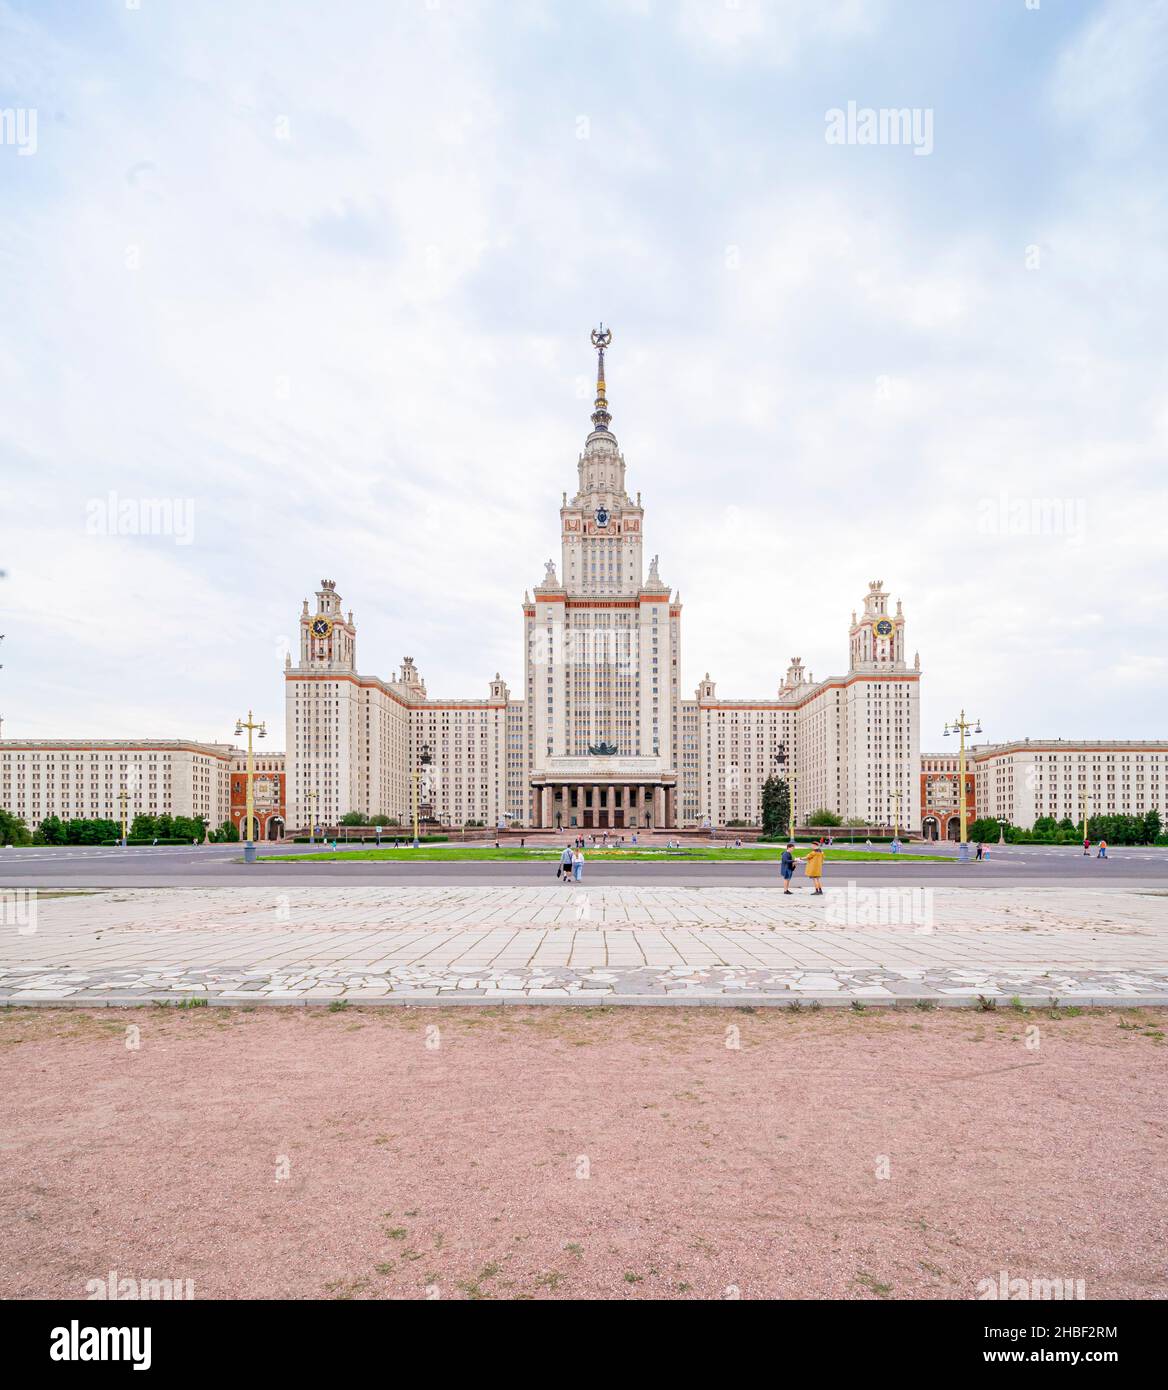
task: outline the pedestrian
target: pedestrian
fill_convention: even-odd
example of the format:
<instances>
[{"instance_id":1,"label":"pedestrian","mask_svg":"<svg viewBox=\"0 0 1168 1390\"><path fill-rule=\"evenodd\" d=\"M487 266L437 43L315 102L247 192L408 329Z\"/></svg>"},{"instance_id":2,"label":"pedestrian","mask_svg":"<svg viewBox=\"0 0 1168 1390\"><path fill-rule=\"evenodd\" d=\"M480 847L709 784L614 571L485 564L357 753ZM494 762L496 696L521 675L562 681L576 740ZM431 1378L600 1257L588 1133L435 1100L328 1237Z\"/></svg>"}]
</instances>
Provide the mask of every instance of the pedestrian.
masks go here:
<instances>
[{"instance_id":1,"label":"pedestrian","mask_svg":"<svg viewBox=\"0 0 1168 1390\"><path fill-rule=\"evenodd\" d=\"M521 837L521 848L525 848L525 837Z\"/></svg>"},{"instance_id":2,"label":"pedestrian","mask_svg":"<svg viewBox=\"0 0 1168 1390\"><path fill-rule=\"evenodd\" d=\"M583 850L578 850L573 853L572 860L572 869L574 881L578 883L582 881L583 872L585 859Z\"/></svg>"},{"instance_id":3,"label":"pedestrian","mask_svg":"<svg viewBox=\"0 0 1168 1390\"><path fill-rule=\"evenodd\" d=\"M809 852L805 862L806 872L813 885L813 894L822 895L822 878L824 858L824 852L821 844L817 841Z\"/></svg>"},{"instance_id":4,"label":"pedestrian","mask_svg":"<svg viewBox=\"0 0 1168 1390\"><path fill-rule=\"evenodd\" d=\"M890 849L893 854L898 854L901 848L901 844L898 837L894 837L891 842Z\"/></svg>"},{"instance_id":5,"label":"pedestrian","mask_svg":"<svg viewBox=\"0 0 1168 1390\"><path fill-rule=\"evenodd\" d=\"M1107 843L1105 839L1101 838L1099 845L1097 858L1107 859Z\"/></svg>"},{"instance_id":6,"label":"pedestrian","mask_svg":"<svg viewBox=\"0 0 1168 1390\"><path fill-rule=\"evenodd\" d=\"M975 860L980 861L984 859L984 846L982 842L978 842L976 848Z\"/></svg>"},{"instance_id":7,"label":"pedestrian","mask_svg":"<svg viewBox=\"0 0 1168 1390\"><path fill-rule=\"evenodd\" d=\"M561 855L557 871L557 878L562 880L565 884L569 882L572 876L573 852L572 847L566 844Z\"/></svg>"},{"instance_id":8,"label":"pedestrian","mask_svg":"<svg viewBox=\"0 0 1168 1390\"><path fill-rule=\"evenodd\" d=\"M1082 852L1084 856L1089 856L1091 846L1091 842L1089 838L1084 838Z\"/></svg>"},{"instance_id":9,"label":"pedestrian","mask_svg":"<svg viewBox=\"0 0 1168 1390\"><path fill-rule=\"evenodd\" d=\"M794 843L789 841L782 854L780 862L780 871L784 884L784 895L791 895L790 882L795 870L796 861L793 853Z\"/></svg>"}]
</instances>

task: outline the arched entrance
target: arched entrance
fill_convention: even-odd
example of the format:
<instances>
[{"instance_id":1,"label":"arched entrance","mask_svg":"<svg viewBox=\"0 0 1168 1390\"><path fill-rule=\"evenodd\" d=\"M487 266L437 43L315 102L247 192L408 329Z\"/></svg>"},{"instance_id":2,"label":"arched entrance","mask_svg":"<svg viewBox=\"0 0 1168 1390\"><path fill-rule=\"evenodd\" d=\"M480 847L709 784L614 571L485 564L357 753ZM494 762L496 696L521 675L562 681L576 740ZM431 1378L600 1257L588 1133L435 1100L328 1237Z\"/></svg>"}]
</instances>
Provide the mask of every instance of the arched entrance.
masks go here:
<instances>
[{"instance_id":1,"label":"arched entrance","mask_svg":"<svg viewBox=\"0 0 1168 1390\"><path fill-rule=\"evenodd\" d=\"M267 820L266 831L266 838L270 841L274 841L283 837L284 829L284 822L282 817L278 816L272 816Z\"/></svg>"},{"instance_id":2,"label":"arched entrance","mask_svg":"<svg viewBox=\"0 0 1168 1390\"><path fill-rule=\"evenodd\" d=\"M958 842L960 835L960 817L956 815L949 817L946 827L946 839L952 842Z\"/></svg>"},{"instance_id":3,"label":"arched entrance","mask_svg":"<svg viewBox=\"0 0 1168 1390\"><path fill-rule=\"evenodd\" d=\"M922 825L922 832L924 839L932 841L938 841L940 832L939 823L935 816L929 816L924 818Z\"/></svg>"}]
</instances>

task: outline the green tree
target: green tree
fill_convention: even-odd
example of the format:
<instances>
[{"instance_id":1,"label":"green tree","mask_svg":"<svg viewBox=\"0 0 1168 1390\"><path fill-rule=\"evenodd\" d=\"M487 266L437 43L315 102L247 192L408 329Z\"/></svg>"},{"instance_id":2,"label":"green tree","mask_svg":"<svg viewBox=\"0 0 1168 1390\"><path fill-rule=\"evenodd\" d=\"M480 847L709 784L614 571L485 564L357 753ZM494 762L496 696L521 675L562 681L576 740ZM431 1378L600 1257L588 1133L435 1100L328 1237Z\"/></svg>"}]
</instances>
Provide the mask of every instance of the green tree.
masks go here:
<instances>
[{"instance_id":1,"label":"green tree","mask_svg":"<svg viewBox=\"0 0 1168 1390\"><path fill-rule=\"evenodd\" d=\"M790 791L786 779L770 776L764 783L761 800L763 838L774 840L787 837L790 827Z\"/></svg>"},{"instance_id":2,"label":"green tree","mask_svg":"<svg viewBox=\"0 0 1168 1390\"><path fill-rule=\"evenodd\" d=\"M53 815L43 820L37 830L37 839L38 843L49 845L58 845L66 843L66 827L59 817Z\"/></svg>"},{"instance_id":3,"label":"green tree","mask_svg":"<svg viewBox=\"0 0 1168 1390\"><path fill-rule=\"evenodd\" d=\"M24 846L32 843L32 837L24 819L4 809L0 809L0 845Z\"/></svg>"},{"instance_id":4,"label":"green tree","mask_svg":"<svg viewBox=\"0 0 1168 1390\"><path fill-rule=\"evenodd\" d=\"M202 843L206 835L207 823L204 817L174 817L172 824L170 837L187 841L195 841Z\"/></svg>"},{"instance_id":5,"label":"green tree","mask_svg":"<svg viewBox=\"0 0 1168 1390\"><path fill-rule=\"evenodd\" d=\"M840 817L826 808L821 808L812 812L806 819L806 825L810 827L839 827L842 823Z\"/></svg>"},{"instance_id":6,"label":"green tree","mask_svg":"<svg viewBox=\"0 0 1168 1390\"><path fill-rule=\"evenodd\" d=\"M1143 820L1143 844L1155 846L1162 832L1161 818L1157 810L1153 809L1144 814Z\"/></svg>"},{"instance_id":7,"label":"green tree","mask_svg":"<svg viewBox=\"0 0 1168 1390\"><path fill-rule=\"evenodd\" d=\"M239 842L239 830L231 820L225 820L217 830L212 831L209 838L216 843L234 843Z\"/></svg>"},{"instance_id":8,"label":"green tree","mask_svg":"<svg viewBox=\"0 0 1168 1390\"><path fill-rule=\"evenodd\" d=\"M968 827L968 833L970 841L977 842L996 842L1003 828L996 818L988 817L982 817L974 820ZM1004 833L1007 839L1011 839L1011 831L1016 832L1014 827L1007 826Z\"/></svg>"},{"instance_id":9,"label":"green tree","mask_svg":"<svg viewBox=\"0 0 1168 1390\"><path fill-rule=\"evenodd\" d=\"M359 811L350 811L341 817L339 824L349 826L363 826L368 823L365 817Z\"/></svg>"},{"instance_id":10,"label":"green tree","mask_svg":"<svg viewBox=\"0 0 1168 1390\"><path fill-rule=\"evenodd\" d=\"M156 824L156 819L154 815L145 813L138 813L134 818L129 829L129 839L150 839L157 835Z\"/></svg>"}]
</instances>

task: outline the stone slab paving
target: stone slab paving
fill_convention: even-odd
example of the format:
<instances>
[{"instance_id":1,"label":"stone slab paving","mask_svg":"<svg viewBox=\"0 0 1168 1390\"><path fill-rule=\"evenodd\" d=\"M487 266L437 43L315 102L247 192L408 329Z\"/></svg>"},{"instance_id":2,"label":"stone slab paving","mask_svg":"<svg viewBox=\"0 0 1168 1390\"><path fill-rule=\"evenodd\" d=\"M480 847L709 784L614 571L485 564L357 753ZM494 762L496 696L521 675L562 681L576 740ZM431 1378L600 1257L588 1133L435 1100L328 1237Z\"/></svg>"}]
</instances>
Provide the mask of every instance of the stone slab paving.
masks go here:
<instances>
[{"instance_id":1,"label":"stone slab paving","mask_svg":"<svg viewBox=\"0 0 1168 1390\"><path fill-rule=\"evenodd\" d=\"M983 996L1005 1000L1168 1004L1168 893L1119 889L861 888L841 882L822 898L765 888L545 887L127 889L70 895L0 892L0 1004L115 1004L195 998L226 1004L489 1002L508 999L555 1002L776 1004L794 1000L965 1003Z\"/></svg>"}]
</instances>

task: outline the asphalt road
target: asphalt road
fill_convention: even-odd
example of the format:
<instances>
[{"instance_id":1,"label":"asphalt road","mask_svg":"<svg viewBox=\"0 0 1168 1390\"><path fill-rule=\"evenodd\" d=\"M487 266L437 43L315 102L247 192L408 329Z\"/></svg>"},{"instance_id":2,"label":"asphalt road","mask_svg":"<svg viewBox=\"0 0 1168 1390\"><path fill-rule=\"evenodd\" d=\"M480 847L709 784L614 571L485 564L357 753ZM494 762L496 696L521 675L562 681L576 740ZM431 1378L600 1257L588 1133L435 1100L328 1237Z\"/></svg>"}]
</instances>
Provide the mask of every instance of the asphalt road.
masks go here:
<instances>
[{"instance_id":1,"label":"asphalt road","mask_svg":"<svg viewBox=\"0 0 1168 1390\"><path fill-rule=\"evenodd\" d=\"M489 884L535 886L555 883L555 863L548 861L365 861L244 865L238 844L180 848L35 847L0 850L0 887L73 888L241 886L342 884L420 886ZM1148 888L1168 891L1168 848L1116 848L1105 862L1085 857L1076 846L995 846L984 863L827 862L825 879L866 883L1064 886L1075 883L1093 887L1115 882L1129 889ZM773 861L646 861L626 863L596 860L586 862L585 881L592 885L775 886L778 850ZM272 846L272 853L309 854L308 846ZM954 854L942 846L937 852Z\"/></svg>"}]
</instances>

